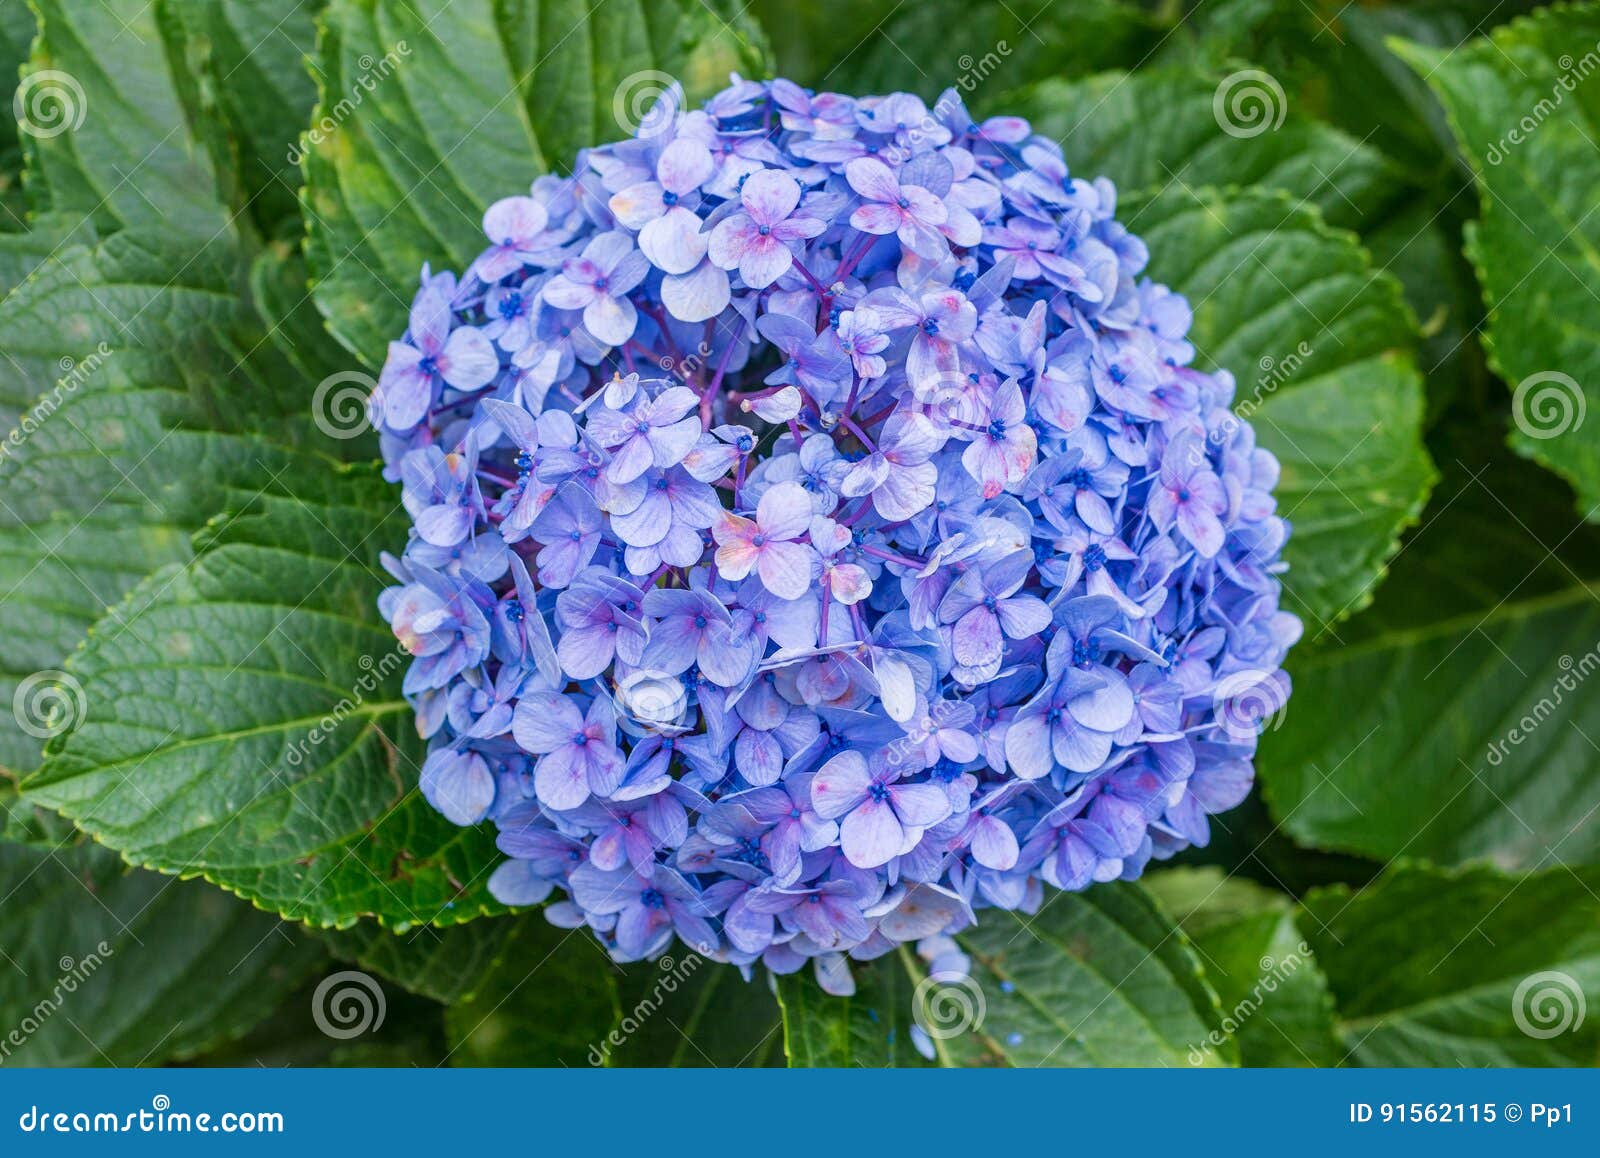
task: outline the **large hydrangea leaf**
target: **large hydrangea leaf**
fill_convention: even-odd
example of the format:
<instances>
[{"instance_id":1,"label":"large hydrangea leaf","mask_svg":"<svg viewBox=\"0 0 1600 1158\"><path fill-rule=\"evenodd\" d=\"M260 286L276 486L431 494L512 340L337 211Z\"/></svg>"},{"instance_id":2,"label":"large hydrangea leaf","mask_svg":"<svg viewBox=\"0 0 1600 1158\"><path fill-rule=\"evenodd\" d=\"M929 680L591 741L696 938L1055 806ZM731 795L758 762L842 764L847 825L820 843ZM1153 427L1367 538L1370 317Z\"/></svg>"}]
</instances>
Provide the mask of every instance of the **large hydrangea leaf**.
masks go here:
<instances>
[{"instance_id":1,"label":"large hydrangea leaf","mask_svg":"<svg viewBox=\"0 0 1600 1158\"><path fill-rule=\"evenodd\" d=\"M77 730L52 742L45 765L23 784L30 797L60 811L133 862L169 872L198 873L270 910L316 925L347 924L366 914L390 925L451 924L497 909L483 886L497 855L486 832L451 826L415 790L423 748L398 685L407 658L371 607L381 583L378 549L397 535L388 485L369 471L336 471L331 463L305 459L291 466L200 536L192 564L153 575L95 629L67 669L85 690L85 711Z\"/></svg>"},{"instance_id":2,"label":"large hydrangea leaf","mask_svg":"<svg viewBox=\"0 0 1600 1158\"><path fill-rule=\"evenodd\" d=\"M33 68L57 70L53 100L78 103L54 106L67 128L36 141L28 189L46 209L29 233L0 237L0 290L8 291L0 318L0 420L9 435L0 445L0 628L10 643L0 661L0 694L8 705L21 682L58 669L90 624L152 570L187 558L189 536L224 505L226 486L246 487L284 465L286 452L266 440L294 444L317 436L309 420L313 387L348 359L317 327L298 256L277 245L248 262L238 231L227 227L205 148L186 129L183 111L203 79L215 87L220 66L151 12L120 2L93 12L46 3ZM0 715L0 767L25 772L37 763L41 734ZM129 22L117 36L119 69L93 67L80 42L114 12ZM221 14L220 0L185 0L185 15ZM205 210L166 189L173 182L216 202ZM158 198L164 215L152 226L134 191ZM279 106L278 119L295 122L310 112ZM321 444L362 453L359 442ZM279 40L296 29L291 19L275 34ZM130 150L143 162L122 167Z\"/></svg>"},{"instance_id":3,"label":"large hydrangea leaf","mask_svg":"<svg viewBox=\"0 0 1600 1158\"><path fill-rule=\"evenodd\" d=\"M1156 871L1145 879L1146 886L1194 943L1209 982L1216 988L1223 1007L1223 1028L1236 1040L1242 1064L1249 1066L1324 1066L1338 1064L1344 1054L1334 1030L1333 1005L1313 951L1305 942L1289 897L1239 877L1224 877L1217 869L1183 869ZM1201 1049L1216 1048L1208 1040Z\"/></svg>"},{"instance_id":4,"label":"large hydrangea leaf","mask_svg":"<svg viewBox=\"0 0 1600 1158\"><path fill-rule=\"evenodd\" d=\"M1102 73L1080 81L1046 80L1026 90L985 102L985 108L1029 118L1037 131L1060 141L1072 174L1085 179L1106 175L1116 183L1125 202L1137 201L1167 187L1250 186L1283 190L1317 207L1333 223L1352 228L1397 192L1396 174L1378 151L1291 106L1274 79L1264 73L1223 75L1170 67L1131 73ZM1137 211L1128 215L1129 226L1137 233L1145 226ZM1228 111L1229 100L1247 101L1241 114Z\"/></svg>"},{"instance_id":5,"label":"large hydrangea leaf","mask_svg":"<svg viewBox=\"0 0 1600 1158\"><path fill-rule=\"evenodd\" d=\"M1295 698L1262 738L1259 765L1268 801L1288 832L1303 843L1387 860L1402 855L1452 864L1487 858L1506 868L1600 861L1600 828L1589 822L1600 785L1600 708L1588 685L1600 664L1600 606L1591 583L1600 572L1600 531L1573 522L1566 488L1554 477L1477 437L1443 442L1447 477L1373 607L1319 646L1295 657ZM1337 714L1317 707L1340 704Z\"/></svg>"},{"instance_id":6,"label":"large hydrangea leaf","mask_svg":"<svg viewBox=\"0 0 1600 1158\"><path fill-rule=\"evenodd\" d=\"M942 1066L1182 1066L1230 1064L1238 1056L1228 1039L1209 1054L1203 1048L1220 1020L1218 1001L1187 938L1138 885L1112 882L1078 893L1051 893L1036 915L984 910L977 925L956 938L973 963L970 978L928 977L927 967L905 948L866 966L857 965L858 993L850 999L826 997L808 973L779 979L789 1060L796 1066L899 1066L922 1061L911 1031L915 1022L929 1035L922 1042Z\"/></svg>"},{"instance_id":7,"label":"large hydrangea leaf","mask_svg":"<svg viewBox=\"0 0 1600 1158\"><path fill-rule=\"evenodd\" d=\"M1078 76L1115 67L1132 67L1150 56L1170 32L1171 17L1152 14L1125 0L1078 0L1069 6L1049 0L920 0L915 4L890 0L815 0L802 4L757 0L754 6L773 39L781 74L807 85L839 92L913 91L931 102L946 87L957 83L969 95L1004 87L1015 87L1049 76Z\"/></svg>"},{"instance_id":8,"label":"large hydrangea leaf","mask_svg":"<svg viewBox=\"0 0 1600 1158\"><path fill-rule=\"evenodd\" d=\"M1600 1045L1600 1023L1591 1013L1600 999L1600 872L1558 870L1513 877L1482 866L1452 874L1404 866L1356 893L1342 886L1316 890L1305 899L1300 925L1325 971L1339 1010L1339 1031L1350 1062L1371 1066L1481 1067L1591 1064Z\"/></svg>"},{"instance_id":9,"label":"large hydrangea leaf","mask_svg":"<svg viewBox=\"0 0 1600 1158\"><path fill-rule=\"evenodd\" d=\"M729 71L764 72L760 34L738 5L684 0L589 5L569 0L335 0L325 18L320 54L321 100L303 144L307 182L304 204L316 295L331 330L367 362L380 364L388 341L402 332L419 267L464 269L482 248L481 215L491 202L523 191L540 172L569 167L577 148L628 134L675 78L695 100L726 84Z\"/></svg>"},{"instance_id":10,"label":"large hydrangea leaf","mask_svg":"<svg viewBox=\"0 0 1600 1158\"><path fill-rule=\"evenodd\" d=\"M491 919L442 928L424 925L400 933L368 920L352 928L322 932L322 939L334 955L390 980L407 991L447 1004L470 999L489 975L519 924L515 919Z\"/></svg>"},{"instance_id":11,"label":"large hydrangea leaf","mask_svg":"<svg viewBox=\"0 0 1600 1158\"><path fill-rule=\"evenodd\" d=\"M35 821L24 821L12 790L0 786L0 813L9 819L0 834L0 877L7 891L0 915L0 1006L14 1035L0 1045L0 1065L130 1065L189 1057L245 1032L273 1010L280 1000L327 960L316 941L201 883L179 881L127 867L112 852L91 843L47 840ZM26 823L36 839L26 843L15 840Z\"/></svg>"},{"instance_id":12,"label":"large hydrangea leaf","mask_svg":"<svg viewBox=\"0 0 1600 1158\"><path fill-rule=\"evenodd\" d=\"M1583 421L1591 403L1600 404L1600 335L1590 323L1600 301L1600 221L1594 214L1594 190L1600 183L1600 92L1586 82L1572 56L1600 42L1600 4L1545 9L1449 52L1396 41L1392 47L1424 75L1446 109L1480 194L1481 219L1468 229L1468 250L1482 284L1489 322L1483 340L1493 367L1513 389L1511 446L1571 480L1587 518L1595 518L1600 500L1600 423Z\"/></svg>"},{"instance_id":13,"label":"large hydrangea leaf","mask_svg":"<svg viewBox=\"0 0 1600 1158\"><path fill-rule=\"evenodd\" d=\"M1202 368L1229 368L1239 380L1234 409L1253 424L1259 444L1273 451L1282 465L1277 509L1292 525L1283 605L1304 618L1310 639L1369 602L1403 529L1417 518L1435 477L1421 438L1424 402L1421 380L1410 360L1416 327L1395 279L1375 269L1352 236L1325 227L1315 213L1280 195L1171 186L1131 215L1151 251L1151 275L1186 294L1196 314L1191 336Z\"/></svg>"}]
</instances>

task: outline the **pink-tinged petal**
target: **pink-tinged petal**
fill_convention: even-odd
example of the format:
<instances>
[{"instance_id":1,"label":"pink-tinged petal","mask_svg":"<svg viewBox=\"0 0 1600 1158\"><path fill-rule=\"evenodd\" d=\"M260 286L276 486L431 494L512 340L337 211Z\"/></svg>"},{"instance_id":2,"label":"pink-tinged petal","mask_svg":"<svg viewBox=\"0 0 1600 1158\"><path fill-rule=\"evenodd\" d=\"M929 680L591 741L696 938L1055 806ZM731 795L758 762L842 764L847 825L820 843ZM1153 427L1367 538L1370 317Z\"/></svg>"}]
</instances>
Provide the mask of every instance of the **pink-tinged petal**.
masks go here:
<instances>
[{"instance_id":1,"label":"pink-tinged petal","mask_svg":"<svg viewBox=\"0 0 1600 1158\"><path fill-rule=\"evenodd\" d=\"M652 180L631 185L616 193L609 199L608 206L619 222L630 229L640 230L661 216L667 208L662 198L663 188Z\"/></svg>"},{"instance_id":2,"label":"pink-tinged petal","mask_svg":"<svg viewBox=\"0 0 1600 1158\"><path fill-rule=\"evenodd\" d=\"M629 862L626 837L633 829L616 823L605 830L594 840L589 849L589 861L598 868L607 871L619 869Z\"/></svg>"},{"instance_id":3,"label":"pink-tinged petal","mask_svg":"<svg viewBox=\"0 0 1600 1158\"><path fill-rule=\"evenodd\" d=\"M587 768L588 785L594 794L608 796L615 792L622 780L625 772L625 762L619 750L607 742L602 747L592 743L583 748L583 758Z\"/></svg>"},{"instance_id":4,"label":"pink-tinged petal","mask_svg":"<svg viewBox=\"0 0 1600 1158\"><path fill-rule=\"evenodd\" d=\"M582 727L582 717L570 699L557 693L532 693L524 696L518 703L513 720L513 735L519 746L529 753L541 755L568 744Z\"/></svg>"},{"instance_id":5,"label":"pink-tinged petal","mask_svg":"<svg viewBox=\"0 0 1600 1158\"><path fill-rule=\"evenodd\" d=\"M983 866L999 871L1008 871L1015 866L1019 856L1019 848L1015 834L1010 826L996 818L985 816L976 821L970 844L974 858Z\"/></svg>"},{"instance_id":6,"label":"pink-tinged petal","mask_svg":"<svg viewBox=\"0 0 1600 1158\"><path fill-rule=\"evenodd\" d=\"M591 794L586 763L578 757L578 749L570 744L541 757L535 769L535 791L538 798L545 806L558 810L567 810L583 804Z\"/></svg>"},{"instance_id":7,"label":"pink-tinged petal","mask_svg":"<svg viewBox=\"0 0 1600 1158\"><path fill-rule=\"evenodd\" d=\"M719 572L723 577L732 580L744 579L755 566L760 556L760 551L749 543L741 542L732 542L719 547L715 553L715 562Z\"/></svg>"},{"instance_id":8,"label":"pink-tinged petal","mask_svg":"<svg viewBox=\"0 0 1600 1158\"><path fill-rule=\"evenodd\" d=\"M847 606L856 604L871 595L872 581L866 570L856 564L842 564L831 569L830 576L830 591L837 601Z\"/></svg>"},{"instance_id":9,"label":"pink-tinged petal","mask_svg":"<svg viewBox=\"0 0 1600 1158\"><path fill-rule=\"evenodd\" d=\"M776 784L781 777L783 758L777 739L771 733L747 729L742 731L734 746L735 764L741 776L752 786L762 787Z\"/></svg>"},{"instance_id":10,"label":"pink-tinged petal","mask_svg":"<svg viewBox=\"0 0 1600 1158\"><path fill-rule=\"evenodd\" d=\"M627 484L642 476L652 465L654 453L648 438L642 435L635 435L624 442L614 451L614 456L606 468L605 474L613 483Z\"/></svg>"},{"instance_id":11,"label":"pink-tinged petal","mask_svg":"<svg viewBox=\"0 0 1600 1158\"><path fill-rule=\"evenodd\" d=\"M923 462L913 466L892 468L881 486L872 493L875 509L889 521L898 521L909 519L932 504L936 494L937 469L931 462Z\"/></svg>"},{"instance_id":12,"label":"pink-tinged petal","mask_svg":"<svg viewBox=\"0 0 1600 1158\"><path fill-rule=\"evenodd\" d=\"M812 562L815 557L813 550L808 545L788 541L784 542L769 542L758 550L757 569L764 587L774 595L784 599L797 599L806 593L812 582Z\"/></svg>"},{"instance_id":13,"label":"pink-tinged petal","mask_svg":"<svg viewBox=\"0 0 1600 1158\"><path fill-rule=\"evenodd\" d=\"M1043 632L1051 620L1050 608L1041 600L1032 596L1017 596L1000 602L997 607L997 614L1002 628L1007 635L1014 639L1022 639Z\"/></svg>"},{"instance_id":14,"label":"pink-tinged petal","mask_svg":"<svg viewBox=\"0 0 1600 1158\"><path fill-rule=\"evenodd\" d=\"M795 539L806 533L814 513L810 495L800 484L793 482L781 482L768 489L758 502L756 520L763 533L770 539L786 540Z\"/></svg>"},{"instance_id":15,"label":"pink-tinged petal","mask_svg":"<svg viewBox=\"0 0 1600 1158\"><path fill-rule=\"evenodd\" d=\"M678 464L694 446L703 431L703 426L698 416L691 416L668 425L655 427L649 440L653 448L654 465L664 468Z\"/></svg>"},{"instance_id":16,"label":"pink-tinged petal","mask_svg":"<svg viewBox=\"0 0 1600 1158\"><path fill-rule=\"evenodd\" d=\"M952 633L952 651L957 661L965 666L980 667L998 660L1002 654L1003 643L999 623L995 615L985 607L980 606L969 611L956 623Z\"/></svg>"},{"instance_id":17,"label":"pink-tinged petal","mask_svg":"<svg viewBox=\"0 0 1600 1158\"><path fill-rule=\"evenodd\" d=\"M1177 523L1179 530L1195 547L1202 557L1212 558L1222 549L1225 537L1224 529L1216 514L1194 501L1178 504Z\"/></svg>"},{"instance_id":18,"label":"pink-tinged petal","mask_svg":"<svg viewBox=\"0 0 1600 1158\"><path fill-rule=\"evenodd\" d=\"M426 355L438 355L451 328L451 312L448 300L440 290L430 286L420 291L412 304L408 324L413 343Z\"/></svg>"},{"instance_id":19,"label":"pink-tinged petal","mask_svg":"<svg viewBox=\"0 0 1600 1158\"><path fill-rule=\"evenodd\" d=\"M788 271L793 263L793 255L786 245L776 237L759 235L743 250L738 265L741 277L750 288L759 289L767 287Z\"/></svg>"},{"instance_id":20,"label":"pink-tinged petal","mask_svg":"<svg viewBox=\"0 0 1600 1158\"><path fill-rule=\"evenodd\" d=\"M491 240L499 244L522 245L532 240L547 228L548 215L544 206L530 197L514 196L498 200L487 209L483 218L483 230Z\"/></svg>"},{"instance_id":21,"label":"pink-tinged petal","mask_svg":"<svg viewBox=\"0 0 1600 1158\"><path fill-rule=\"evenodd\" d=\"M591 284L578 282L563 274L555 277L545 285L541 292L541 297L545 303L558 309L575 310L584 308L599 295Z\"/></svg>"},{"instance_id":22,"label":"pink-tinged petal","mask_svg":"<svg viewBox=\"0 0 1600 1158\"><path fill-rule=\"evenodd\" d=\"M730 285L727 274L709 262L703 262L697 270L685 275L669 276L662 281L661 295L663 303L673 317L686 322L701 322L717 316L727 307L731 298Z\"/></svg>"},{"instance_id":23,"label":"pink-tinged petal","mask_svg":"<svg viewBox=\"0 0 1600 1158\"><path fill-rule=\"evenodd\" d=\"M787 242L808 239L818 236L827 229L827 223L819 218L801 216L790 218L773 226L771 236Z\"/></svg>"},{"instance_id":24,"label":"pink-tinged petal","mask_svg":"<svg viewBox=\"0 0 1600 1158\"><path fill-rule=\"evenodd\" d=\"M798 182L788 174L775 170L764 170L751 175L745 182L741 192L741 201L746 211L758 225L771 226L785 219L798 205L801 191Z\"/></svg>"},{"instance_id":25,"label":"pink-tinged petal","mask_svg":"<svg viewBox=\"0 0 1600 1158\"><path fill-rule=\"evenodd\" d=\"M747 247L759 236L758 227L745 213L735 213L719 222L711 231L708 240L707 255L712 263L725 270L735 269Z\"/></svg>"},{"instance_id":26,"label":"pink-tinged petal","mask_svg":"<svg viewBox=\"0 0 1600 1158\"><path fill-rule=\"evenodd\" d=\"M475 390L490 381L499 370L499 360L492 343L481 331L470 327L462 327L451 334L438 358L440 376L454 388L466 391Z\"/></svg>"},{"instance_id":27,"label":"pink-tinged petal","mask_svg":"<svg viewBox=\"0 0 1600 1158\"><path fill-rule=\"evenodd\" d=\"M698 190L715 172L715 161L705 144L687 137L679 137L664 149L657 163L657 176L665 188L681 196Z\"/></svg>"},{"instance_id":28,"label":"pink-tinged petal","mask_svg":"<svg viewBox=\"0 0 1600 1158\"><path fill-rule=\"evenodd\" d=\"M756 521L724 511L712 527L713 538L719 545L730 546L753 547L753 538L760 531Z\"/></svg>"},{"instance_id":29,"label":"pink-tinged petal","mask_svg":"<svg viewBox=\"0 0 1600 1158\"><path fill-rule=\"evenodd\" d=\"M921 257L936 260L942 260L949 250L937 227L925 224L909 216L905 216L896 232L902 246Z\"/></svg>"},{"instance_id":30,"label":"pink-tinged petal","mask_svg":"<svg viewBox=\"0 0 1600 1158\"><path fill-rule=\"evenodd\" d=\"M940 786L933 784L890 784L887 789L895 810L902 822L908 827L925 828L943 821L951 814L951 806L948 793Z\"/></svg>"},{"instance_id":31,"label":"pink-tinged petal","mask_svg":"<svg viewBox=\"0 0 1600 1158\"><path fill-rule=\"evenodd\" d=\"M900 190L901 196L907 203L907 212L918 221L928 225L940 225L946 223L948 216L948 209L943 201L927 189L914 185L903 185Z\"/></svg>"},{"instance_id":32,"label":"pink-tinged petal","mask_svg":"<svg viewBox=\"0 0 1600 1158\"><path fill-rule=\"evenodd\" d=\"M811 804L818 815L825 820L833 820L849 811L865 800L872 781L867 769L865 757L853 750L841 753L830 760L819 769L811 784Z\"/></svg>"},{"instance_id":33,"label":"pink-tinged petal","mask_svg":"<svg viewBox=\"0 0 1600 1158\"><path fill-rule=\"evenodd\" d=\"M582 255L583 261L592 265L598 273L610 275L617 267L633 250L633 241L624 231L612 230L598 235L586 245Z\"/></svg>"},{"instance_id":34,"label":"pink-tinged petal","mask_svg":"<svg viewBox=\"0 0 1600 1158\"><path fill-rule=\"evenodd\" d=\"M845 165L845 177L854 190L870 200L881 202L895 202L901 197L901 188L893 173L886 164L875 158L866 157L854 159Z\"/></svg>"},{"instance_id":35,"label":"pink-tinged petal","mask_svg":"<svg viewBox=\"0 0 1600 1158\"><path fill-rule=\"evenodd\" d=\"M418 353L413 347L392 343L390 349L391 353L368 407L375 425L379 423L392 430L403 431L415 426L424 419L433 400L433 377L420 369L417 364ZM397 357L397 350L410 352Z\"/></svg>"},{"instance_id":36,"label":"pink-tinged petal","mask_svg":"<svg viewBox=\"0 0 1600 1158\"><path fill-rule=\"evenodd\" d=\"M858 231L878 235L894 234L899 228L905 215L895 206L878 203L873 203L858 207L851 213L850 225Z\"/></svg>"},{"instance_id":37,"label":"pink-tinged petal","mask_svg":"<svg viewBox=\"0 0 1600 1158\"><path fill-rule=\"evenodd\" d=\"M883 801L868 800L849 813L842 821L840 827L841 847L847 859L858 868L875 868L886 863L902 852L906 836L903 826L888 803Z\"/></svg>"},{"instance_id":38,"label":"pink-tinged petal","mask_svg":"<svg viewBox=\"0 0 1600 1158\"><path fill-rule=\"evenodd\" d=\"M700 219L693 213L680 206L674 206L663 215L644 224L638 240L640 250L656 267L669 274L685 274L694 269L707 253L707 237L700 232Z\"/></svg>"}]
</instances>

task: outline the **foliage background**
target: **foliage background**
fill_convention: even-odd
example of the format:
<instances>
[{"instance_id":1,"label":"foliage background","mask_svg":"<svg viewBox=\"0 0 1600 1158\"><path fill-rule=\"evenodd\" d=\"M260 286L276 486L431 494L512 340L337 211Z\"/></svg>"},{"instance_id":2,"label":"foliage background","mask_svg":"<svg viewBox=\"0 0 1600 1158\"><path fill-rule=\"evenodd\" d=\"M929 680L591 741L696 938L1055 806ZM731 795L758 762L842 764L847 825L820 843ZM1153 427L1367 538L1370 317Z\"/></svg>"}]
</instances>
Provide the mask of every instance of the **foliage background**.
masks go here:
<instances>
[{"instance_id":1,"label":"foliage background","mask_svg":"<svg viewBox=\"0 0 1600 1158\"><path fill-rule=\"evenodd\" d=\"M1257 792L1212 844L1131 884L1055 898L1031 921L993 913L968 937L983 1020L933 1044L937 1064L1592 1065L1599 1057L1600 884L1600 694L1583 683L1600 661L1600 419L1582 422L1600 365L1600 6L1464 0L949 0L739 4L736 0L9 0L0 11L0 72L19 75L15 123L0 124L0 428L0 668L0 932L0 1055L5 1063L926 1065L909 1032L922 964L902 953L860 969L855 999L826 998L807 976L769 987L702 961L617 968L591 940L497 908L482 885L496 858L488 833L452 829L414 790L421 749L399 694L394 642L376 613L377 552L405 534L370 442L334 420L339 389L370 382L423 263L462 269L478 248L482 206L620 131L617 110L641 75L669 74L703 97L735 70L849 92L962 90L978 113L1021 112L1062 142L1074 173L1117 181L1123 220L1150 242L1154 275L1190 296L1202 359L1235 370L1261 437L1285 463L1280 501L1295 525L1286 601L1308 628L1290 663L1296 694L1262 739ZM1270 124L1242 132L1219 101L1243 73L1261 88ZM65 130L37 132L48 86L67 104Z\"/></svg>"}]
</instances>

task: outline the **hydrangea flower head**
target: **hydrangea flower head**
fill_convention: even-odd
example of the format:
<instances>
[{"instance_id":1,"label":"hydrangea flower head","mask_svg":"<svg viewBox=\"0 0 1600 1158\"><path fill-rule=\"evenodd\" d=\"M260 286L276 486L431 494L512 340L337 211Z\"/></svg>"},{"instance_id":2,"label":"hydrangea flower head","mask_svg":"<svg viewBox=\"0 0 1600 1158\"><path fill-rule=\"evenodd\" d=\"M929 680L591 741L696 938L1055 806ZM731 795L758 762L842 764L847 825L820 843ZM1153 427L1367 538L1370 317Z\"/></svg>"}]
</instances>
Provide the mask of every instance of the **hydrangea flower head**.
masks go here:
<instances>
[{"instance_id":1,"label":"hydrangea flower head","mask_svg":"<svg viewBox=\"0 0 1600 1158\"><path fill-rule=\"evenodd\" d=\"M1143 276L1146 247L1117 223L1111 183L1072 177L1058 147L1015 117L974 122L952 90L931 109L907 94L859 99L740 79L699 111L670 90L637 138L580 153L571 178L544 177L487 210L485 252L462 276L424 271L407 330L392 346L371 411L415 528L380 606L414 659L404 685L430 749L422 791L454 823L494 822L506 857L488 887L506 905L545 904L553 922L592 928L619 961L658 956L676 938L708 957L788 973L813 963L825 986L848 990L846 962L960 932L992 908L1034 911L1048 888L1082 890L1209 840L1209 819L1248 793L1259 718L1288 695L1282 663L1301 626L1278 606L1286 525L1273 506L1278 464L1231 411L1233 377L1195 369L1184 300Z\"/></svg>"}]
</instances>

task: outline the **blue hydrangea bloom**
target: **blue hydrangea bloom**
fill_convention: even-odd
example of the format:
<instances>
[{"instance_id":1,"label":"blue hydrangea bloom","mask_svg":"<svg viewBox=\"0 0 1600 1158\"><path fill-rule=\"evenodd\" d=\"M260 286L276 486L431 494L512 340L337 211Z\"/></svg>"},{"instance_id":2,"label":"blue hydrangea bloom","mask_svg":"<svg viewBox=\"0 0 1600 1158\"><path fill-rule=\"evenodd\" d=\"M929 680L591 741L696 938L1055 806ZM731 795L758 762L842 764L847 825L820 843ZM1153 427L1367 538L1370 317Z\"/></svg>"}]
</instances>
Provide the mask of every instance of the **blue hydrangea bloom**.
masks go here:
<instances>
[{"instance_id":1,"label":"blue hydrangea bloom","mask_svg":"<svg viewBox=\"0 0 1600 1158\"><path fill-rule=\"evenodd\" d=\"M1187 303L1141 275L1148 253L1116 220L1114 186L1071 176L1058 147L1015 117L974 122L953 90L930 109L907 94L863 99L737 79L700 111L671 89L634 139L580 153L571 178L543 177L485 213L486 250L462 276L424 272L407 331L393 344L370 410L415 529L380 607L415 660L405 684L430 747L422 791L454 823L494 822L507 857L489 887L507 905L543 904L555 923L590 927L620 961L659 955L676 939L715 959L789 973L811 962L828 988L849 989L848 959L870 959L908 941L931 953L992 907L1034 911L1044 892L1139 876L1148 862L1209 841L1209 819L1248 793L1259 725L1289 694L1281 664L1301 625L1278 607L1286 524L1275 512L1276 461L1231 412L1233 376L1194 368Z\"/></svg>"}]
</instances>

